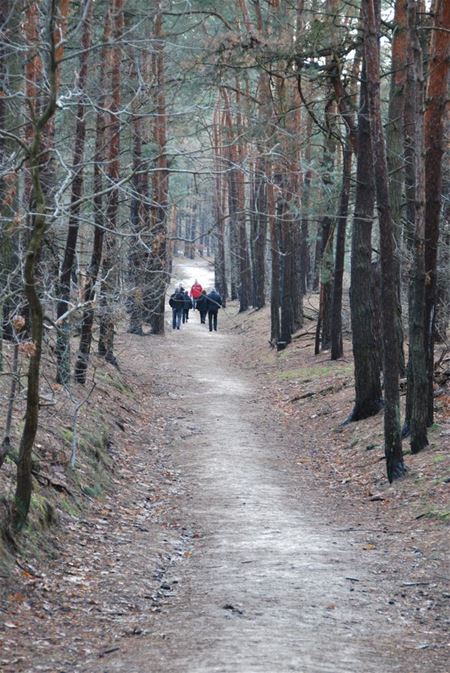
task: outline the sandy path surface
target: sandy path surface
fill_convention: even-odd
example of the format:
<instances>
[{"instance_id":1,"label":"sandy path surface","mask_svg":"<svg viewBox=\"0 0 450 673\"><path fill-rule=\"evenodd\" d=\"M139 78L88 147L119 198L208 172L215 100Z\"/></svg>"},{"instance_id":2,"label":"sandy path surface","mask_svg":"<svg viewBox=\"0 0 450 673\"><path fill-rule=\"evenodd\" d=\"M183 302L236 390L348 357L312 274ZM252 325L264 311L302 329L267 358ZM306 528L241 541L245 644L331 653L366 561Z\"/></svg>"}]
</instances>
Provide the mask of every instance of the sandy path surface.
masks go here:
<instances>
[{"instance_id":1,"label":"sandy path surface","mask_svg":"<svg viewBox=\"0 0 450 673\"><path fill-rule=\"evenodd\" d=\"M179 576L167 582L168 598L150 636L99 667L97 671L139 673L340 673L429 671L418 642L389 601L388 560L364 550L362 532L342 528L342 517L335 519L332 511L325 512L309 486L288 469L292 461L292 449L270 406L270 391L258 391L253 380L233 365L233 349L239 346L237 338L220 330L227 318L219 315L219 333L210 333L194 313L179 333L168 331L167 342L159 352L158 368L161 373L173 372L166 406L174 439L168 455L185 486L185 495L178 504L178 517L195 531L192 551L177 570ZM191 275L193 269L184 267L180 277Z\"/></svg>"}]
</instances>

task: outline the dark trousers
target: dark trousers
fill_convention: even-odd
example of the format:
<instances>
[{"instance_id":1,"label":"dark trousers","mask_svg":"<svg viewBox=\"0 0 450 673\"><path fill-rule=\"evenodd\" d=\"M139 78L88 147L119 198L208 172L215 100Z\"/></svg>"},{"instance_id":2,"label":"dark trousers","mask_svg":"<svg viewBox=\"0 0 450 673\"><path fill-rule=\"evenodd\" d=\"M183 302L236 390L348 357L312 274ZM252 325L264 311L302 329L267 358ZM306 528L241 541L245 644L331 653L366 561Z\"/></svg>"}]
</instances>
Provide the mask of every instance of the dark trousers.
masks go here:
<instances>
[{"instance_id":1,"label":"dark trousers","mask_svg":"<svg viewBox=\"0 0 450 673\"><path fill-rule=\"evenodd\" d=\"M204 311L200 310L200 319L202 324L205 324L206 319L207 311Z\"/></svg>"},{"instance_id":2,"label":"dark trousers","mask_svg":"<svg viewBox=\"0 0 450 673\"><path fill-rule=\"evenodd\" d=\"M188 321L189 317L189 309L183 309L183 315L182 322L184 323Z\"/></svg>"},{"instance_id":3,"label":"dark trousers","mask_svg":"<svg viewBox=\"0 0 450 673\"><path fill-rule=\"evenodd\" d=\"M209 310L208 313L209 331L213 331L211 330L217 331L217 319L218 313L217 309L216 311Z\"/></svg>"}]
</instances>

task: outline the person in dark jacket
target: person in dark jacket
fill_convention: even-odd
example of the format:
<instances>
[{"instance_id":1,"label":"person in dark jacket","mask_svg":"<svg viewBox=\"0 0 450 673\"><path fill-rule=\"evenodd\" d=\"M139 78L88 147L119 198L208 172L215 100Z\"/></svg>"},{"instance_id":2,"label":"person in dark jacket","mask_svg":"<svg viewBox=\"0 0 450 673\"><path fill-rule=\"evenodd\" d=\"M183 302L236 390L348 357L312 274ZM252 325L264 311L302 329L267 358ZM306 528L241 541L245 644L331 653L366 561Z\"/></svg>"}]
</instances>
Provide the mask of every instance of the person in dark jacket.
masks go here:
<instances>
[{"instance_id":1,"label":"person in dark jacket","mask_svg":"<svg viewBox=\"0 0 450 673\"><path fill-rule=\"evenodd\" d=\"M198 298L196 302L196 308L200 314L200 320L201 324L206 324L207 309L207 303L206 290L202 290L201 294Z\"/></svg>"},{"instance_id":2,"label":"person in dark jacket","mask_svg":"<svg viewBox=\"0 0 450 673\"><path fill-rule=\"evenodd\" d=\"M185 301L184 291L179 287L177 287L174 292L171 296L169 300L169 304L172 309L172 325L173 329L180 329L182 318Z\"/></svg>"},{"instance_id":3,"label":"person in dark jacket","mask_svg":"<svg viewBox=\"0 0 450 673\"><path fill-rule=\"evenodd\" d=\"M188 322L189 316L189 311L193 306L192 301L189 295L187 290L185 290L184 293L185 300L184 301L183 314L182 321L183 323Z\"/></svg>"},{"instance_id":4,"label":"person in dark jacket","mask_svg":"<svg viewBox=\"0 0 450 673\"><path fill-rule=\"evenodd\" d=\"M207 295L208 320L209 326L209 331L217 331L217 323L218 311L222 305L222 299L219 293L214 289Z\"/></svg>"},{"instance_id":5,"label":"person in dark jacket","mask_svg":"<svg viewBox=\"0 0 450 673\"><path fill-rule=\"evenodd\" d=\"M196 309L199 311L201 324L206 324L206 317L208 309L206 291L203 289L200 295L196 301Z\"/></svg>"}]
</instances>

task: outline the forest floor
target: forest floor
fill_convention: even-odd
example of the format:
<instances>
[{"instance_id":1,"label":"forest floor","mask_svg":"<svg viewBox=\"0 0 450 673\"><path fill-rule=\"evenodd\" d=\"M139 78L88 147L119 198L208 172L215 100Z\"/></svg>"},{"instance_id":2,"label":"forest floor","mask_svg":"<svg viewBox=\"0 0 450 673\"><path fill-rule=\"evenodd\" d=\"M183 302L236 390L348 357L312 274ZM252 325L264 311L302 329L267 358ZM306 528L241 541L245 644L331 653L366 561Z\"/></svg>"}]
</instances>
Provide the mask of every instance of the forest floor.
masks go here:
<instances>
[{"instance_id":1,"label":"forest floor","mask_svg":"<svg viewBox=\"0 0 450 673\"><path fill-rule=\"evenodd\" d=\"M122 387L104 387L92 397L92 405L107 404L110 428L109 452L114 474L101 493L84 488L85 507L59 512L60 524L50 528L48 547L38 554L30 543L14 563L14 572L4 579L0 607L0 667L3 673L303 673L443 673L449 669L449 554L450 398L447 389L437 399L437 422L430 434L430 446L418 456L407 455L408 476L391 486L386 481L382 445L382 415L342 427L352 405L352 362L348 343L344 359L331 363L328 353L313 356L313 323L307 323L289 348L278 354L268 345L269 317L266 310L239 315L233 304L219 314L219 331L211 334L194 313L180 331L173 332L168 324L166 338L117 335ZM175 267L180 280L210 283L211 275L206 262Z\"/></svg>"}]
</instances>

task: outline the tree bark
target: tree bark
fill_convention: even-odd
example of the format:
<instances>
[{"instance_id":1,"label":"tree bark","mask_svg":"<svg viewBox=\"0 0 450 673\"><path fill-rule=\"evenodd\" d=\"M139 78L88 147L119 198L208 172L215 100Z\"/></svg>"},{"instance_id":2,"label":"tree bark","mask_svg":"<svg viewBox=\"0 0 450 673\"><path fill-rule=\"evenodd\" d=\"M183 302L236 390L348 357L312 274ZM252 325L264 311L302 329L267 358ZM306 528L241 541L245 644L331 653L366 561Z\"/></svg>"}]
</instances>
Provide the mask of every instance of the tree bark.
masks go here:
<instances>
[{"instance_id":1,"label":"tree bark","mask_svg":"<svg viewBox=\"0 0 450 673\"><path fill-rule=\"evenodd\" d=\"M411 73L410 79L409 96L412 102L412 119L413 127L410 134L411 158L414 163L415 182L414 187L414 259L410 282L410 306L409 325L411 373L407 384L413 388L410 392L412 398L410 426L411 434L411 451L416 454L428 444L427 433L427 385L425 343L424 333L425 323L425 259L424 255L425 239L425 186L424 163L423 106L423 83L422 51L417 32L416 1L408 0L409 66Z\"/></svg>"},{"instance_id":2,"label":"tree bark","mask_svg":"<svg viewBox=\"0 0 450 673\"><path fill-rule=\"evenodd\" d=\"M399 358L397 337L391 326L396 324L397 314L397 291L393 225L390 211L385 143L381 113L380 85L379 8L376 4L377 0L364 0L366 15L364 41L367 71L367 81L369 108L371 117L371 134L374 156L375 185L379 218L382 286L383 308L382 316L383 368L385 396L384 417L384 434L387 475L390 482L402 476L405 472L401 441L399 387Z\"/></svg>"},{"instance_id":3,"label":"tree bark","mask_svg":"<svg viewBox=\"0 0 450 673\"><path fill-rule=\"evenodd\" d=\"M116 365L117 361L114 354L114 315L113 296L116 289L117 275L117 250L116 235L119 200L119 192L118 183L120 176L120 132L121 128L120 115L121 89L121 42L124 25L123 8L123 0L113 0L113 44L111 48L111 104L109 110L109 126L110 136L108 172L109 182L111 186L108 193L106 209L106 228L105 245L102 269L100 327L98 350L99 355L103 356L107 362Z\"/></svg>"},{"instance_id":4,"label":"tree bark","mask_svg":"<svg viewBox=\"0 0 450 673\"><path fill-rule=\"evenodd\" d=\"M255 308L261 309L265 304L266 264L267 213L267 191L266 174L267 170L265 158L259 153L255 163L254 190L255 217L254 248L254 297L253 301Z\"/></svg>"},{"instance_id":5,"label":"tree bark","mask_svg":"<svg viewBox=\"0 0 450 673\"><path fill-rule=\"evenodd\" d=\"M72 182L70 211L66 244L59 278L58 289L57 319L60 319L69 308L72 272L75 258L79 228L80 198L83 190L84 174L84 167L83 162L86 132L85 112L86 108L85 91L88 75L88 61L90 52L91 36L92 0L85 0L82 13L83 17L80 30L81 34L81 43L80 68L78 80L79 103L78 101L75 131L75 141L72 168L74 174ZM57 382L63 385L68 385L70 378L70 327L66 319L58 324L56 348L57 368L56 378Z\"/></svg>"},{"instance_id":6,"label":"tree bark","mask_svg":"<svg viewBox=\"0 0 450 673\"><path fill-rule=\"evenodd\" d=\"M336 142L333 136L335 105L333 98L329 98L326 105L325 112L326 125L328 133L324 146L322 164L323 175L322 179L325 195L324 215L320 224L320 237L319 260L316 260L316 265L320 262L320 297L319 318L316 330L316 340L315 353L318 354L322 350L329 350L331 343L331 308L333 273L333 245L334 231L333 216L335 207L334 190L334 180L333 176L335 164Z\"/></svg>"},{"instance_id":7,"label":"tree bark","mask_svg":"<svg viewBox=\"0 0 450 673\"><path fill-rule=\"evenodd\" d=\"M276 345L280 339L280 256L278 234L278 223L276 215L276 205L274 191L274 186L272 182L272 167L268 167L267 199L268 209L268 218L270 234L271 253L271 344Z\"/></svg>"},{"instance_id":8,"label":"tree bark","mask_svg":"<svg viewBox=\"0 0 450 673\"><path fill-rule=\"evenodd\" d=\"M32 182L32 200L34 212L31 222L32 227L24 258L24 291L28 303L32 345L29 356L25 421L20 443L17 467L17 480L12 515L13 526L16 531L22 529L26 522L30 506L32 489L32 451L38 426L39 412L39 392L43 329L43 311L36 280L36 262L40 252L47 224L45 198L41 180L41 166L42 137L48 123L54 114L56 107L57 79L57 64L55 56L54 34L57 6L56 0L52 0L48 10L48 25L50 38L49 65L48 77L49 81L49 97L41 116L35 119L32 142L28 151L28 159Z\"/></svg>"},{"instance_id":9,"label":"tree bark","mask_svg":"<svg viewBox=\"0 0 450 673\"><path fill-rule=\"evenodd\" d=\"M83 312L80 339L74 373L74 377L77 383L85 384L92 341L92 332L94 320L94 308L91 304L95 296L95 288L102 260L105 225L102 191L102 166L105 160L106 144L106 115L104 111L106 104L105 84L109 59L110 43L112 25L110 8L108 9L105 16L103 38L99 70L99 86L100 94L96 119L95 146L93 166L93 189L94 231L91 256L89 265L86 271L86 278L83 293L83 303L87 305Z\"/></svg>"},{"instance_id":10,"label":"tree bark","mask_svg":"<svg viewBox=\"0 0 450 673\"><path fill-rule=\"evenodd\" d=\"M425 268L426 276L425 299L425 346L427 361L427 370L428 390L427 394L428 408L428 426L433 423L434 410L433 403L434 345L436 301L436 275L442 190L442 157L444 150L444 133L445 113L448 89L448 78L450 63L448 34L450 30L450 3L446 0L434 0L434 23L431 42L426 98L427 102L424 119L425 146L426 150L425 163Z\"/></svg>"},{"instance_id":11,"label":"tree bark","mask_svg":"<svg viewBox=\"0 0 450 673\"><path fill-rule=\"evenodd\" d=\"M222 146L220 121L221 117L220 112L220 95L215 105L213 122L214 160L215 177L214 180L214 193L213 208L217 248L215 256L215 286L222 298L223 302L226 302L227 292L227 288L225 258L225 215L223 205L223 194L225 187L224 181L222 175L222 171L224 167L223 158L223 150Z\"/></svg>"},{"instance_id":12,"label":"tree bark","mask_svg":"<svg viewBox=\"0 0 450 673\"><path fill-rule=\"evenodd\" d=\"M342 317L342 302L346 230L348 208L351 182L352 148L349 137L347 137L345 143L343 154L342 183L337 226L335 257L331 318L331 359L335 360L343 356Z\"/></svg>"},{"instance_id":13,"label":"tree bark","mask_svg":"<svg viewBox=\"0 0 450 673\"><path fill-rule=\"evenodd\" d=\"M167 221L169 177L166 146L167 142L167 118L165 88L165 61L163 31L163 14L160 0L158 0L154 28L154 41L155 39L153 66L156 89L155 103L156 109L156 115L154 127L154 140L158 154L155 164L152 180L153 193L152 197L153 205L151 211L152 253L152 269L155 276L151 293L156 299L154 312L151 318L152 329L154 334L164 334L164 326L165 294L169 280L167 269L168 265L167 254Z\"/></svg>"},{"instance_id":14,"label":"tree bark","mask_svg":"<svg viewBox=\"0 0 450 673\"><path fill-rule=\"evenodd\" d=\"M247 311L250 305L251 283L250 261L249 257L246 218L245 187L245 183L244 164L246 160L247 151L246 142L244 138L244 123L243 116L240 109L241 102L241 98L239 90L239 81L237 81L236 104L237 108L236 121L238 137L237 142L237 149L238 169L236 173L237 189L237 212L238 234L239 247L238 251L239 259L239 294L240 312Z\"/></svg>"},{"instance_id":15,"label":"tree bark","mask_svg":"<svg viewBox=\"0 0 450 673\"><path fill-rule=\"evenodd\" d=\"M374 302L372 264L372 235L375 195L373 168L373 152L368 111L366 70L365 72L365 58L361 76L360 100L358 116L358 145L365 150L358 153L357 162L355 205L352 233L351 264L351 282L350 299L355 385L355 403L348 421L358 421L376 414L382 407L382 397L380 377L381 365L381 354L377 347L376 332L377 311Z\"/></svg>"},{"instance_id":16,"label":"tree bark","mask_svg":"<svg viewBox=\"0 0 450 673\"><path fill-rule=\"evenodd\" d=\"M402 239L402 207L405 157L403 140L404 136L404 117L407 63L407 0L395 0L394 29L392 40L391 65L392 72L390 86L388 120L386 131L387 161L389 180L389 197L397 251L395 257L398 294L398 314L395 326L398 342L400 375L405 376L405 361L403 345L404 337L403 333L401 309L401 267L400 263Z\"/></svg>"}]
</instances>

